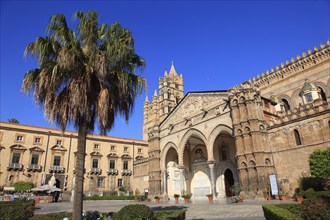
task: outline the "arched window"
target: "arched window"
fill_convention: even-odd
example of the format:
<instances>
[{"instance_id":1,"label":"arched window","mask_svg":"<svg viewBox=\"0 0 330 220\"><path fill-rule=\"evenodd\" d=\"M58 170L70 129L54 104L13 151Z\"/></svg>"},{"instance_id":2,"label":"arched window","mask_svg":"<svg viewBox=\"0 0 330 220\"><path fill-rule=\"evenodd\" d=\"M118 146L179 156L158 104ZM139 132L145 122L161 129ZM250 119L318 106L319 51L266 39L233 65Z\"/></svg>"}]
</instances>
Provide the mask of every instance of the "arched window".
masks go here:
<instances>
[{"instance_id":1,"label":"arched window","mask_svg":"<svg viewBox=\"0 0 330 220\"><path fill-rule=\"evenodd\" d=\"M283 104L282 107L283 107L282 111L286 111L290 110L290 106L287 100L285 99L283 99L281 100Z\"/></svg>"},{"instance_id":2,"label":"arched window","mask_svg":"<svg viewBox=\"0 0 330 220\"><path fill-rule=\"evenodd\" d=\"M326 101L326 95L321 87L318 87L319 91L320 91L319 95L321 99L321 100Z\"/></svg>"},{"instance_id":3,"label":"arched window","mask_svg":"<svg viewBox=\"0 0 330 220\"><path fill-rule=\"evenodd\" d=\"M299 132L298 133L298 129L297 131L295 128L294 133L296 144L297 146L302 145Z\"/></svg>"}]
</instances>

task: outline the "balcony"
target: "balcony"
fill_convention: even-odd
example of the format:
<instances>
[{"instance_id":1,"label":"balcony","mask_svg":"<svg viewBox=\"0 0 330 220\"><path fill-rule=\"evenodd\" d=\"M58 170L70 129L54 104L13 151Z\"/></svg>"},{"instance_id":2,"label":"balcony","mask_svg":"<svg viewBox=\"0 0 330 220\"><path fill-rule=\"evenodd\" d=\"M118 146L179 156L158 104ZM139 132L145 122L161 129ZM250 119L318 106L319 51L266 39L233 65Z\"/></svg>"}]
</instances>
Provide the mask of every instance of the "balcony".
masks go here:
<instances>
[{"instance_id":1,"label":"balcony","mask_svg":"<svg viewBox=\"0 0 330 220\"><path fill-rule=\"evenodd\" d=\"M113 169L111 168L107 171L108 175L118 175L118 170L117 169Z\"/></svg>"},{"instance_id":2,"label":"balcony","mask_svg":"<svg viewBox=\"0 0 330 220\"><path fill-rule=\"evenodd\" d=\"M35 172L38 171L36 172L41 172L42 168L42 166L37 164L28 164L27 169L27 171L31 171Z\"/></svg>"},{"instance_id":3,"label":"balcony","mask_svg":"<svg viewBox=\"0 0 330 220\"><path fill-rule=\"evenodd\" d=\"M132 171L130 170L122 170L122 176L131 176L132 175Z\"/></svg>"},{"instance_id":4,"label":"balcony","mask_svg":"<svg viewBox=\"0 0 330 220\"><path fill-rule=\"evenodd\" d=\"M10 170L18 171L22 171L23 169L23 165L18 163L9 163L7 167L8 172Z\"/></svg>"},{"instance_id":5,"label":"balcony","mask_svg":"<svg viewBox=\"0 0 330 220\"><path fill-rule=\"evenodd\" d=\"M62 166L50 166L49 172L52 173L64 173L65 172L65 168Z\"/></svg>"},{"instance_id":6,"label":"balcony","mask_svg":"<svg viewBox=\"0 0 330 220\"><path fill-rule=\"evenodd\" d=\"M95 167L91 168L90 172L88 173L93 174L100 175L102 171L100 168L93 168Z\"/></svg>"}]
</instances>

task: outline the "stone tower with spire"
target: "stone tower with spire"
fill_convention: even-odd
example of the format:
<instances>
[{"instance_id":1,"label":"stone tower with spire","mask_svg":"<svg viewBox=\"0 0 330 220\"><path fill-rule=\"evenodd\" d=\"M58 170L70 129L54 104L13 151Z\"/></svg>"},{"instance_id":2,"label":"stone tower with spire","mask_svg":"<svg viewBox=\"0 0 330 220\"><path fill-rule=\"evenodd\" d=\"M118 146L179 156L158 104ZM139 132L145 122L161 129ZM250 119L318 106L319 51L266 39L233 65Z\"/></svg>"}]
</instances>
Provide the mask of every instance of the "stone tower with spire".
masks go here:
<instances>
[{"instance_id":1,"label":"stone tower with spire","mask_svg":"<svg viewBox=\"0 0 330 220\"><path fill-rule=\"evenodd\" d=\"M148 128L152 128L155 124L159 125L181 100L184 97L183 78L182 74L179 75L176 71L173 63L173 61L169 72L165 70L164 76L159 78L159 96L155 90L150 104L149 100L147 95L144 105L144 115L143 136L144 140L148 140Z\"/></svg>"},{"instance_id":2,"label":"stone tower with spire","mask_svg":"<svg viewBox=\"0 0 330 220\"><path fill-rule=\"evenodd\" d=\"M172 64L169 72L165 71L163 78L159 78L159 94L158 96L156 89L152 98L152 102L150 103L147 96L144 105L144 123L143 128L144 140L147 140L149 145L148 155L149 159L149 195L157 195L161 190L161 179L160 158L160 147L159 126L166 117L175 107L181 100L184 96L183 85L183 79L182 74L178 75L176 71L172 61Z\"/></svg>"}]
</instances>

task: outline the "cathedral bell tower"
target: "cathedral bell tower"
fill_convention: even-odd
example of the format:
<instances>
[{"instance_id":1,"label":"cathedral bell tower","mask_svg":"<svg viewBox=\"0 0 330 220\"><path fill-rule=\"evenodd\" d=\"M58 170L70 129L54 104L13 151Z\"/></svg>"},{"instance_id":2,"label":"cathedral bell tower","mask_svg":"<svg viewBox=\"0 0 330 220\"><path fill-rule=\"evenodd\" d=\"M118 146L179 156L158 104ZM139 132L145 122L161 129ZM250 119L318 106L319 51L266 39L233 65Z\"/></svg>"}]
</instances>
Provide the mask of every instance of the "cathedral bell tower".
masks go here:
<instances>
[{"instance_id":1,"label":"cathedral bell tower","mask_svg":"<svg viewBox=\"0 0 330 220\"><path fill-rule=\"evenodd\" d=\"M170 113L181 100L184 96L183 83L183 78L182 74L178 75L172 61L172 64L169 72L165 71L164 76L159 79L159 94L158 96L156 89L152 98L152 102L150 103L147 96L144 105L144 115L143 136L144 140L148 141L149 148L148 152L149 162L149 195L161 195L161 180L160 157L160 130L159 126L161 123Z\"/></svg>"}]
</instances>

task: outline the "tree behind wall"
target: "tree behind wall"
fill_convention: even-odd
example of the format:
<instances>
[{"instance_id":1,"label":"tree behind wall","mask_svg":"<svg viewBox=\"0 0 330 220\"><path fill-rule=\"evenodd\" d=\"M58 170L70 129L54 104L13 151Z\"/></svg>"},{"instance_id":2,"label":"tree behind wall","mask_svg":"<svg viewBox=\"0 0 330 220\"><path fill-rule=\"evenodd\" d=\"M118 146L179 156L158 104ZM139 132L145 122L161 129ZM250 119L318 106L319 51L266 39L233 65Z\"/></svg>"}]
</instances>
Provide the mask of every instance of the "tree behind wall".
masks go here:
<instances>
[{"instance_id":1,"label":"tree behind wall","mask_svg":"<svg viewBox=\"0 0 330 220\"><path fill-rule=\"evenodd\" d=\"M13 118L8 119L8 122L11 123L19 124L20 123L17 119Z\"/></svg>"},{"instance_id":2,"label":"tree behind wall","mask_svg":"<svg viewBox=\"0 0 330 220\"><path fill-rule=\"evenodd\" d=\"M15 187L15 190L18 191L24 191L31 190L34 186L35 185L31 182L18 181L18 182L13 183L13 185L11 186Z\"/></svg>"},{"instance_id":3,"label":"tree behind wall","mask_svg":"<svg viewBox=\"0 0 330 220\"><path fill-rule=\"evenodd\" d=\"M146 81L135 73L138 68L143 68L145 64L144 60L135 53L132 33L117 23L111 25L105 24L98 24L98 14L93 11L87 12L77 12L73 15L78 21L76 31L71 30L68 26L64 15L58 14L51 17L47 30L47 36L38 38L26 47L25 56L30 55L38 60L38 68L30 70L25 74L21 90L28 94L32 92L36 102L44 107L45 114L49 120L59 125L64 132L68 123L73 124L78 131L78 138L77 155L75 167L76 172L75 179L73 213L73 219L78 220L82 218L82 204L86 140L87 134L93 131L96 117L100 131L103 135L112 128L116 114L122 114L127 121L133 110L135 98L146 88Z\"/></svg>"},{"instance_id":4,"label":"tree behind wall","mask_svg":"<svg viewBox=\"0 0 330 220\"><path fill-rule=\"evenodd\" d=\"M330 148L328 148L324 150L317 150L315 151L311 154L309 159L311 172L312 176L316 177L325 178L329 178L330 176Z\"/></svg>"}]
</instances>

